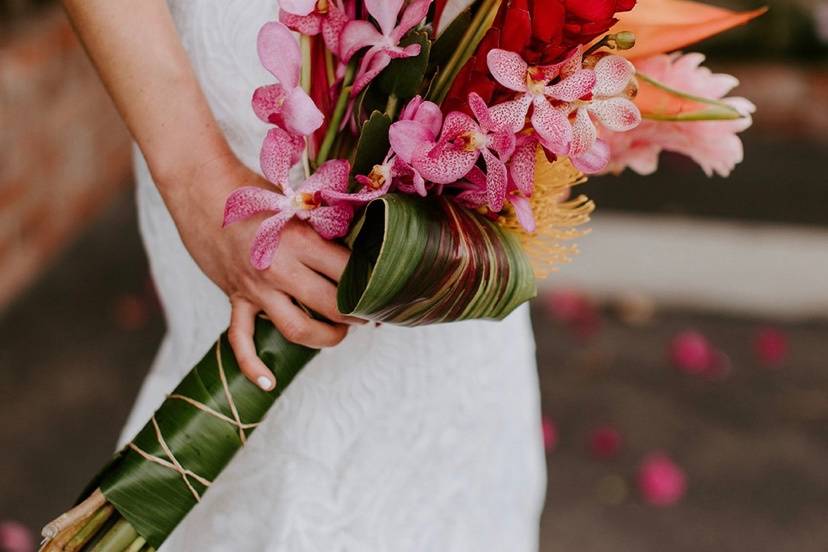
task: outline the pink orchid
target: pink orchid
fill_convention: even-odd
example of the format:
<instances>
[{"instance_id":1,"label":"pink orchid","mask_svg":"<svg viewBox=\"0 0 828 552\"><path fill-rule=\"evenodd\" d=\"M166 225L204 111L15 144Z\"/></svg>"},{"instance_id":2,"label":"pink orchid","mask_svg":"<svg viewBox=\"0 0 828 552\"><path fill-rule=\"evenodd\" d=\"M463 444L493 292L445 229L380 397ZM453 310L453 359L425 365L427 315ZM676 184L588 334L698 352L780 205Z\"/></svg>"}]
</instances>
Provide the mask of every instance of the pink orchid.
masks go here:
<instances>
[{"instance_id":1,"label":"pink orchid","mask_svg":"<svg viewBox=\"0 0 828 552\"><path fill-rule=\"evenodd\" d=\"M455 197L455 201L466 208L481 211L485 214L492 216L496 214L488 206L488 188L487 177L479 167L473 167L464 180L451 186L461 191ZM510 182L505 199L511 204L518 221L525 230L530 233L536 231L536 223L529 200Z\"/></svg>"},{"instance_id":2,"label":"pink orchid","mask_svg":"<svg viewBox=\"0 0 828 552\"><path fill-rule=\"evenodd\" d=\"M756 109L753 103L741 97L726 98L727 94L739 84L737 79L727 74L715 74L701 65L705 56L696 53L684 54L661 55L634 61L637 70L667 86L700 97L722 101L734 108L742 115L742 119L676 122L645 120L634 130L623 133L603 131L599 135L608 143L611 155L607 172L620 173L628 167L643 176L656 172L661 151L669 151L686 155L699 164L708 176L716 174L726 178L743 158L743 145L737 134L749 128L752 123L751 115ZM640 104L645 100L643 92L636 101Z\"/></svg>"},{"instance_id":3,"label":"pink orchid","mask_svg":"<svg viewBox=\"0 0 828 552\"><path fill-rule=\"evenodd\" d=\"M397 171L394 156L390 152L382 164L374 165L369 175L358 175L354 178L363 187L358 191L351 194L347 191L326 190L322 192L322 197L331 204L345 203L350 204L366 204L387 194L390 190Z\"/></svg>"},{"instance_id":4,"label":"pink orchid","mask_svg":"<svg viewBox=\"0 0 828 552\"><path fill-rule=\"evenodd\" d=\"M356 96L389 65L392 59L414 57L420 54L420 44L414 44L404 47L399 46L400 40L413 28L424 20L432 0L412 0L399 17L405 0L364 0L366 10L379 25L380 31L368 20L354 20L349 22L342 31L340 46L340 53L344 62L348 63L357 52L364 48L369 47L359 66L352 89L352 95Z\"/></svg>"},{"instance_id":5,"label":"pink orchid","mask_svg":"<svg viewBox=\"0 0 828 552\"><path fill-rule=\"evenodd\" d=\"M440 108L432 102L424 101L420 96L416 96L406 106L401 113L399 120L390 127L389 134L391 149L395 154L395 171L399 176L408 175L411 179L411 186L415 192L422 196L427 194L425 179L413 165L415 159L427 155L436 145L437 138L443 126L443 117ZM460 179L461 175L454 180Z\"/></svg>"},{"instance_id":6,"label":"pink orchid","mask_svg":"<svg viewBox=\"0 0 828 552\"><path fill-rule=\"evenodd\" d=\"M531 67L516 53L500 49L492 49L487 55L487 63L491 73L498 82L507 89L520 93L515 99L499 104L492 108L492 117L497 121L508 125L513 132L519 132L525 128L528 111L532 108L531 124L546 148L556 154L567 154L572 140L572 128L564 111L555 107L559 104L573 102L590 95L595 84L595 75L593 71L580 69L569 73L553 86L548 83L559 77L563 68L581 55L580 49L563 62L555 65L540 67Z\"/></svg>"},{"instance_id":7,"label":"pink orchid","mask_svg":"<svg viewBox=\"0 0 828 552\"><path fill-rule=\"evenodd\" d=\"M281 232L289 221L295 217L309 223L324 239L333 239L344 236L347 232L354 213L350 205L328 205L324 198L325 191L346 192L348 187L350 166L346 160L332 160L320 166L318 170L295 190L289 186L283 186L283 194L257 187L245 187L237 189L228 197L225 208L224 227L263 212L275 214L260 224L251 252L251 264L259 270L265 270L270 266L279 243Z\"/></svg>"},{"instance_id":8,"label":"pink orchid","mask_svg":"<svg viewBox=\"0 0 828 552\"><path fill-rule=\"evenodd\" d=\"M354 0L301 0L294 0L280 3L280 21L292 30L308 36L315 36L321 34L327 48L338 56L340 52L340 41L345 25L353 18Z\"/></svg>"},{"instance_id":9,"label":"pink orchid","mask_svg":"<svg viewBox=\"0 0 828 552\"><path fill-rule=\"evenodd\" d=\"M569 157L577 168L587 174L597 173L605 169L610 159L610 149L607 143L598 138L598 131L592 119L595 118L605 129L616 132L627 132L636 128L641 122L642 118L639 109L626 95L627 88L634 79L636 70L632 63L622 57L614 55L608 55L600 58L594 66L595 82L591 97L572 102L565 107L568 117L572 122L573 138L569 153ZM582 71L582 56L576 55L562 70L562 77L573 76Z\"/></svg>"},{"instance_id":10,"label":"pink orchid","mask_svg":"<svg viewBox=\"0 0 828 552\"><path fill-rule=\"evenodd\" d=\"M324 116L307 93L300 86L300 79L302 58L299 45L292 33L284 24L277 22L269 22L263 26L258 35L258 52L261 62L268 71L276 77L279 83L258 88L254 93L252 102L255 113L262 120L282 127L293 135L308 136L321 127L324 121Z\"/></svg>"}]
</instances>

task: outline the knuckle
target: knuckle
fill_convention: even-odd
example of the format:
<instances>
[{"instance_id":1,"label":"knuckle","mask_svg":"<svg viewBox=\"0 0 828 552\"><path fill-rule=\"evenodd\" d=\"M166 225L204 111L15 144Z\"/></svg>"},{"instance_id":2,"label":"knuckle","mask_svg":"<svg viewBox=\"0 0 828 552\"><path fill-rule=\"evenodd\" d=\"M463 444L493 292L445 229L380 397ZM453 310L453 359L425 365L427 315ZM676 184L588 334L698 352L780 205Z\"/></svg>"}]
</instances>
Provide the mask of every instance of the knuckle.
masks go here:
<instances>
[{"instance_id":1,"label":"knuckle","mask_svg":"<svg viewBox=\"0 0 828 552\"><path fill-rule=\"evenodd\" d=\"M290 341L296 343L305 343L311 335L310 329L308 323L297 321L291 321L289 322L285 322L281 330L285 338Z\"/></svg>"}]
</instances>

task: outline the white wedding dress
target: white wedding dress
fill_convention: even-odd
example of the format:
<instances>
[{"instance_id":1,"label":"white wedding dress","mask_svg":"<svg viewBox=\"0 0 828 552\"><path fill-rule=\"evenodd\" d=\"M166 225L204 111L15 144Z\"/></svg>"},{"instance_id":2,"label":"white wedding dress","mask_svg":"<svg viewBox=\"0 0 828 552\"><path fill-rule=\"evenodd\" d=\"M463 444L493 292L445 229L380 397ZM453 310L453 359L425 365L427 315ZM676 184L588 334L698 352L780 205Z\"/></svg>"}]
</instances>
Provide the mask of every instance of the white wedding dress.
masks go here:
<instances>
[{"instance_id":1,"label":"white wedding dress","mask_svg":"<svg viewBox=\"0 0 828 552\"><path fill-rule=\"evenodd\" d=\"M162 552L389 551L523 552L537 550L538 526L545 490L545 472L534 345L526 306L501 323L477 321L413 329L371 325L354 329L340 347L322 352L292 383L248 443L162 548ZM140 225L157 287L167 315L168 332L123 434L122 443L134 435L164 398L228 325L229 307L226 297L201 272L184 248L139 154L136 163ZM258 150L267 128L252 113L249 100L255 87L274 80L257 61L256 36L260 26L277 15L274 0L174 0L169 2L183 41L216 116L240 160L258 170Z\"/></svg>"}]
</instances>

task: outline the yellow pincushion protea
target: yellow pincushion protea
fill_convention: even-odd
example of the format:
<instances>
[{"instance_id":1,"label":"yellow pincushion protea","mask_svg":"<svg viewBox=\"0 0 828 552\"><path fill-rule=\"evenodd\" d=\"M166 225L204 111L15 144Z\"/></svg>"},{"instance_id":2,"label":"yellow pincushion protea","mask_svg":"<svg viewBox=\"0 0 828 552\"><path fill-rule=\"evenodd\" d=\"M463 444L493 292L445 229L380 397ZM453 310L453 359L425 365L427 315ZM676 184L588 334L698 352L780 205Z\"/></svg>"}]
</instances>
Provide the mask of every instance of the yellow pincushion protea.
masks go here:
<instances>
[{"instance_id":1,"label":"yellow pincushion protea","mask_svg":"<svg viewBox=\"0 0 828 552\"><path fill-rule=\"evenodd\" d=\"M595 203L582 194L573 198L569 196L572 188L587 181L586 177L576 169L568 158L560 158L554 162L549 162L543 150L539 148L536 155L535 190L529 201L536 220L536 232L529 233L520 224L513 210L509 210L501 219L501 224L518 235L529 258L537 278L542 279L558 270L559 265L569 263L578 252L577 245L565 242L584 236L590 230L577 228L588 222L595 208Z\"/></svg>"}]
</instances>

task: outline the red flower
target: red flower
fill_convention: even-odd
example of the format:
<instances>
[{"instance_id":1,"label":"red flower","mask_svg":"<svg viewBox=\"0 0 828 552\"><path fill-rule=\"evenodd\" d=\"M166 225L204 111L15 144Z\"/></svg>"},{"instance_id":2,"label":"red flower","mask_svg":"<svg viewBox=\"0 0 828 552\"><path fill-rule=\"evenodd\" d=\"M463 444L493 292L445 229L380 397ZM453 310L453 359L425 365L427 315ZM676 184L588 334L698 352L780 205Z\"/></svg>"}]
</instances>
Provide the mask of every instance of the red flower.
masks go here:
<instances>
[{"instance_id":1,"label":"red flower","mask_svg":"<svg viewBox=\"0 0 828 552\"><path fill-rule=\"evenodd\" d=\"M610 29L617 20L614 16L618 12L632 10L637 0L504 0L494 24L479 46L475 54L457 76L444 105L444 111L456 110L467 111L466 100L469 92L476 92L489 104L493 98L496 84L488 73L485 55L494 47L515 52L532 65L545 65L560 61L565 54L577 46L587 44ZM441 13L447 0L436 0L437 13Z\"/></svg>"}]
</instances>

